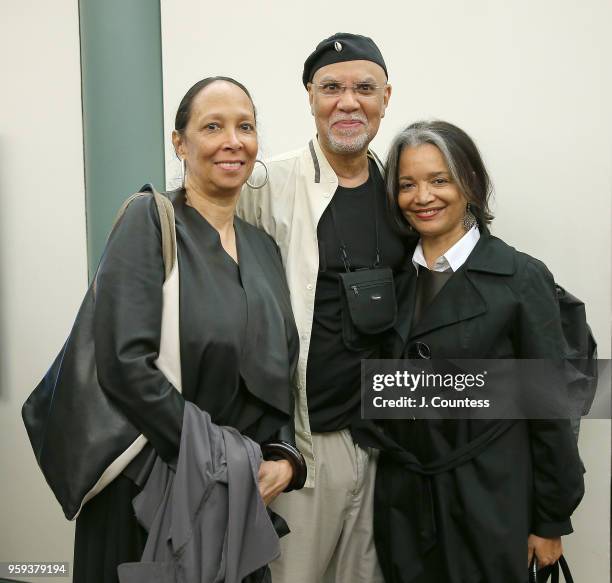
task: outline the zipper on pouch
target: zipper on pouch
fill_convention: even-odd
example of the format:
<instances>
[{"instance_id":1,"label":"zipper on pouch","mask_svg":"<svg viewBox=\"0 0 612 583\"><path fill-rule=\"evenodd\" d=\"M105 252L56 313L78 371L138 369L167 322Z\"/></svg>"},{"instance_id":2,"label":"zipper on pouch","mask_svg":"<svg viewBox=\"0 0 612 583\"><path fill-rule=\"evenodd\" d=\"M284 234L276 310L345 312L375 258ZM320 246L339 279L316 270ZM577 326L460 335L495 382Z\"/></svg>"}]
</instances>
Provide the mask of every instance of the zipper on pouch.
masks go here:
<instances>
[{"instance_id":1,"label":"zipper on pouch","mask_svg":"<svg viewBox=\"0 0 612 583\"><path fill-rule=\"evenodd\" d=\"M350 286L353 291L355 296L359 295L359 289L363 290L367 289L371 287L377 287L381 285L382 284L387 284L391 283L389 279L384 281L378 281L374 283L366 283L358 285L354 285Z\"/></svg>"}]
</instances>

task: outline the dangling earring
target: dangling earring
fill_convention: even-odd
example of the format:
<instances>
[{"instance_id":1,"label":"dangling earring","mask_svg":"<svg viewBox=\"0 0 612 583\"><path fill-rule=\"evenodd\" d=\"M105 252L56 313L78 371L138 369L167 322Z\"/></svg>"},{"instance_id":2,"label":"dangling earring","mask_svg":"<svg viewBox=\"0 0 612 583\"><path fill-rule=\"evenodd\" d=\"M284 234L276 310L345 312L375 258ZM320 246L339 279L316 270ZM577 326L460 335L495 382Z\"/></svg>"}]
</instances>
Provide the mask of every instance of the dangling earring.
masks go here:
<instances>
[{"instance_id":1,"label":"dangling earring","mask_svg":"<svg viewBox=\"0 0 612 583\"><path fill-rule=\"evenodd\" d=\"M263 167L265 171L265 178L261 185L254 185L249 182L249 180L246 181L247 186L248 186L253 189L260 189L264 187L268 182L268 171L267 167L263 161L256 158L255 163L260 163Z\"/></svg>"},{"instance_id":2,"label":"dangling earring","mask_svg":"<svg viewBox=\"0 0 612 583\"><path fill-rule=\"evenodd\" d=\"M463 229L467 232L476 224L477 220L475 216L471 210L471 203L467 202L465 213L463 219Z\"/></svg>"},{"instance_id":3,"label":"dangling earring","mask_svg":"<svg viewBox=\"0 0 612 583\"><path fill-rule=\"evenodd\" d=\"M186 168L186 163L184 158L180 158L181 164L181 188L183 189L185 188Z\"/></svg>"}]
</instances>

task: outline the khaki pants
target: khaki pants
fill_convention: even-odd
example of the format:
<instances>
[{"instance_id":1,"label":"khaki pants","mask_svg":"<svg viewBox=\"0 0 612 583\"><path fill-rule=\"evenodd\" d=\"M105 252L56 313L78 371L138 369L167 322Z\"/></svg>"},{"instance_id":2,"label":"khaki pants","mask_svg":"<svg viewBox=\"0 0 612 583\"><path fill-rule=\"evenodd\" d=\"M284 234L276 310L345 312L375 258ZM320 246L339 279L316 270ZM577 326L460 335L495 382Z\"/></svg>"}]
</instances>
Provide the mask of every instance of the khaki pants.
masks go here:
<instances>
[{"instance_id":1,"label":"khaki pants","mask_svg":"<svg viewBox=\"0 0 612 583\"><path fill-rule=\"evenodd\" d=\"M312 435L316 459L316 486L280 495L272 504L272 509L283 517L288 523L291 533L281 539L281 557L270 565L273 583L383 583L374 545L372 511L374 482L376 470L376 452L368 453L354 444L348 430Z\"/></svg>"}]
</instances>

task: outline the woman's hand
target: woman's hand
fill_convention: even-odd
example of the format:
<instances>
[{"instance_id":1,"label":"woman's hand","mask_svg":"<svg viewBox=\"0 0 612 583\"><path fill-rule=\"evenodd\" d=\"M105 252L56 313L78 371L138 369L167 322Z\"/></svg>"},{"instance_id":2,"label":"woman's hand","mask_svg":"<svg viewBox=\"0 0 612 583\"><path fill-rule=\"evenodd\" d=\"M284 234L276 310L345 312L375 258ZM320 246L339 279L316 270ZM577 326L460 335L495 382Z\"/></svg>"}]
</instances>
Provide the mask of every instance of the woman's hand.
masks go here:
<instances>
[{"instance_id":1,"label":"woman's hand","mask_svg":"<svg viewBox=\"0 0 612 583\"><path fill-rule=\"evenodd\" d=\"M543 538L533 534L530 534L528 538L528 568L531 564L533 559L534 552L538 562L538 568L540 568L554 564L559 558L563 551L561 537L553 538Z\"/></svg>"},{"instance_id":2,"label":"woman's hand","mask_svg":"<svg viewBox=\"0 0 612 583\"><path fill-rule=\"evenodd\" d=\"M277 496L287 488L293 476L293 470L291 464L286 460L281 460L277 461L263 461L260 466L258 476L258 484L260 494L266 506L270 504Z\"/></svg>"}]
</instances>

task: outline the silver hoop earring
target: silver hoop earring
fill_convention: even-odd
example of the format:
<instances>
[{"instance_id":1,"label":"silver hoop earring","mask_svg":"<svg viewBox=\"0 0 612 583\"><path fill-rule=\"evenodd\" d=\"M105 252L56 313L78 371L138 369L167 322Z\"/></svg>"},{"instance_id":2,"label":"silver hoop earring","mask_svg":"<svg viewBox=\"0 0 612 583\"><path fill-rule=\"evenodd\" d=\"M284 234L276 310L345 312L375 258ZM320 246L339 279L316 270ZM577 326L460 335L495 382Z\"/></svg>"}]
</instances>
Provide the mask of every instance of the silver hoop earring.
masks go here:
<instances>
[{"instance_id":1,"label":"silver hoop earring","mask_svg":"<svg viewBox=\"0 0 612 583\"><path fill-rule=\"evenodd\" d=\"M185 188L186 168L186 163L184 158L180 158L181 164L181 188Z\"/></svg>"},{"instance_id":2,"label":"silver hoop earring","mask_svg":"<svg viewBox=\"0 0 612 583\"><path fill-rule=\"evenodd\" d=\"M468 201L463 219L463 229L467 232L476 224L477 220L475 216L471 210L471 205Z\"/></svg>"},{"instance_id":3,"label":"silver hoop earring","mask_svg":"<svg viewBox=\"0 0 612 583\"><path fill-rule=\"evenodd\" d=\"M257 159L256 158L255 163L259 163L263 166L265 173L265 178L262 184L258 185L254 185L249 182L249 180L246 181L247 186L248 186L253 189L260 189L264 187L268 182L268 176L269 178L267 166L265 164L262 160ZM252 173L251 176L253 175Z\"/></svg>"}]
</instances>

